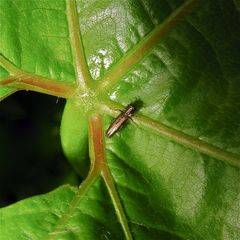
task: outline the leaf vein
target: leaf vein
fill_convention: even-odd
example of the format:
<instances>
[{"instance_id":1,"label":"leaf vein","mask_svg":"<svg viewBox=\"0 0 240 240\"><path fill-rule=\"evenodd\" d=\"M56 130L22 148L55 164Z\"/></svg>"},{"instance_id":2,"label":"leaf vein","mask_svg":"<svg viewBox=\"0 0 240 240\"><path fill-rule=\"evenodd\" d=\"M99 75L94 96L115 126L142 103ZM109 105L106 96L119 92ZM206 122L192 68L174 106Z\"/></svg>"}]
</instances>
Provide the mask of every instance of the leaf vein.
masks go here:
<instances>
[{"instance_id":1,"label":"leaf vein","mask_svg":"<svg viewBox=\"0 0 240 240\"><path fill-rule=\"evenodd\" d=\"M160 122L156 122L156 121L144 116L136 114L136 115L132 117L135 123L142 128L149 129L160 135L165 137L178 143L189 148L207 155L215 159L220 160L226 163L235 167L240 168L240 156L236 154L229 152L218 147L205 142L195 137L179 131L164 124ZM117 104L109 102L101 106L103 111L113 116L117 116L118 112L111 109L124 109Z\"/></svg>"},{"instance_id":2,"label":"leaf vein","mask_svg":"<svg viewBox=\"0 0 240 240\"><path fill-rule=\"evenodd\" d=\"M75 0L66 0L67 9L67 13L69 29L72 51L73 58L75 59L75 66L76 76L78 81L79 87L83 88L84 89L88 86L90 85L90 81L92 80L89 70L84 50L80 28L79 23L77 9L77 4Z\"/></svg>"},{"instance_id":3,"label":"leaf vein","mask_svg":"<svg viewBox=\"0 0 240 240\"><path fill-rule=\"evenodd\" d=\"M97 86L100 90L105 91L109 90L116 82L120 80L123 76L131 67L142 59L149 51L151 49L165 36L170 32L177 23L185 17L188 13L200 0L188 0L180 7L175 11L161 24L160 24L151 32L144 38L117 64L104 76L98 80Z\"/></svg>"}]
</instances>

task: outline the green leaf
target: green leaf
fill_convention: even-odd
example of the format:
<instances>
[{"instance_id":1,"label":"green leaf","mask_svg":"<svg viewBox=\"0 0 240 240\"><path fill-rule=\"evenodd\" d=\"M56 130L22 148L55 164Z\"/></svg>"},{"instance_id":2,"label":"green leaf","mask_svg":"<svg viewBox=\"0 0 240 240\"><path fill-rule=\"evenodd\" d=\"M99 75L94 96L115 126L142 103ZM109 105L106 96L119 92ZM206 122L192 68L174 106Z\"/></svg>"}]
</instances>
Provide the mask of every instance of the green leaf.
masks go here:
<instances>
[{"instance_id":1,"label":"green leaf","mask_svg":"<svg viewBox=\"0 0 240 240\"><path fill-rule=\"evenodd\" d=\"M1 51L0 62L3 72L0 82L0 97L4 96L4 89L10 87L11 91L20 90L32 90L68 98L62 121L61 134L64 151L70 162L82 177L88 176L79 188L64 187L43 196L31 198L1 210L0 215L2 227L0 232L4 239L193 239L223 239L236 240L240 238L240 184L240 71L240 26L239 2L232 0L186 0L151 0L145 1L133 0L119 1L115 0L63 1L1 1L1 28L4 29L0 43ZM118 109L122 110L137 99L143 102L130 121L111 138L106 138L103 131L109 127L113 117L118 115ZM89 147L90 164L87 151Z\"/></svg>"},{"instance_id":2,"label":"green leaf","mask_svg":"<svg viewBox=\"0 0 240 240\"><path fill-rule=\"evenodd\" d=\"M56 239L98 239L101 235L103 239L109 236L114 237L114 239L123 239L122 235L119 231L120 228L119 223L114 213L113 207L110 203L110 199L107 197L107 191L102 181L97 179L96 183L92 184L92 188L84 194L84 199L80 199L80 191L76 188L68 186L63 186L56 190L45 195L35 197L22 201L3 209L1 213L1 228L0 232L3 239ZM81 206L76 205L81 200ZM16 232L16 225L19 228ZM111 231L105 231L109 229Z\"/></svg>"}]
</instances>

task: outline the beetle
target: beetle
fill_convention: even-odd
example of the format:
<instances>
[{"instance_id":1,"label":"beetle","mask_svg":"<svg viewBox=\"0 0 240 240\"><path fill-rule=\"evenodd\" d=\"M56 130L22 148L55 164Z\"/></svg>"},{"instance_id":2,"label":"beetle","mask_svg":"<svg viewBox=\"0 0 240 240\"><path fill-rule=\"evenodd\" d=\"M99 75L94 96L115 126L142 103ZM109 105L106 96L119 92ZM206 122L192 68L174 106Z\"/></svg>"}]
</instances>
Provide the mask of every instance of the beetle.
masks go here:
<instances>
[{"instance_id":1,"label":"beetle","mask_svg":"<svg viewBox=\"0 0 240 240\"><path fill-rule=\"evenodd\" d=\"M121 112L113 121L110 125L106 132L106 136L109 137L113 136L117 131L121 129L126 121L132 116L136 109L135 108L133 105L129 104L124 110L125 111L121 111Z\"/></svg>"}]
</instances>

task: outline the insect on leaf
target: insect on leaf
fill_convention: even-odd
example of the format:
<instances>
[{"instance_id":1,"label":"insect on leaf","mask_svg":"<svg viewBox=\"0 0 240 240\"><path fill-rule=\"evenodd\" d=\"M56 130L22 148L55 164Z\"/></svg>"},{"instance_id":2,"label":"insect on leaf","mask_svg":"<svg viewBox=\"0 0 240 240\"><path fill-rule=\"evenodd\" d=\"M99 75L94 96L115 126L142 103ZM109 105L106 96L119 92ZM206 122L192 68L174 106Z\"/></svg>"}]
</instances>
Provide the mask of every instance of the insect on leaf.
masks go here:
<instances>
[{"instance_id":1,"label":"insect on leaf","mask_svg":"<svg viewBox=\"0 0 240 240\"><path fill-rule=\"evenodd\" d=\"M40 239L147 239L238 240L240 236L240 100L240 30L239 1L229 0L157 0L113 0L25 1L1 0L0 4L1 16L0 64L2 73L0 81L0 100L18 90L30 90L66 98L67 102L62 119L61 134L63 149L69 161L84 180L79 188L64 186L44 195L33 197L9 206L0 210L1 227L0 234L3 240ZM119 113L118 109L123 110L139 98L143 103L132 116L135 125L130 121L110 138L105 137L105 132Z\"/></svg>"}]
</instances>

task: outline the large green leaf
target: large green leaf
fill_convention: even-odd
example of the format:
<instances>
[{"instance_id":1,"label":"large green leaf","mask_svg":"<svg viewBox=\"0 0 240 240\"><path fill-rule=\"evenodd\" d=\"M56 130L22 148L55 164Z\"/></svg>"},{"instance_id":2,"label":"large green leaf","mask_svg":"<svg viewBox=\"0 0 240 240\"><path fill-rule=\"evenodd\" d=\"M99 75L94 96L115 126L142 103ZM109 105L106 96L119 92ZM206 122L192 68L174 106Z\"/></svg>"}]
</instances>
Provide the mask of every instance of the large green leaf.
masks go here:
<instances>
[{"instance_id":1,"label":"large green leaf","mask_svg":"<svg viewBox=\"0 0 240 240\"><path fill-rule=\"evenodd\" d=\"M10 1L4 0L0 2L1 10L1 25L2 33L0 62L2 66L0 85L0 99L17 90L32 90L68 98L61 126L62 145L67 157L79 174L85 177L89 169L88 146L91 161L89 174L79 189L66 186L46 195L32 198L2 209L0 213L1 221L1 238L6 239L198 239L223 239L236 240L240 238L240 100L240 31L240 5L238 1L228 0L183 1L179 0L132 0L120 1L116 0L60 1ZM140 98L143 104L130 122L110 139L103 136L102 129L107 129L113 116L117 116L118 110Z\"/></svg>"}]
</instances>

